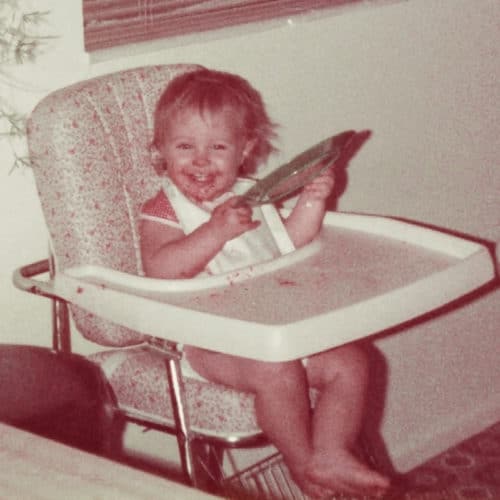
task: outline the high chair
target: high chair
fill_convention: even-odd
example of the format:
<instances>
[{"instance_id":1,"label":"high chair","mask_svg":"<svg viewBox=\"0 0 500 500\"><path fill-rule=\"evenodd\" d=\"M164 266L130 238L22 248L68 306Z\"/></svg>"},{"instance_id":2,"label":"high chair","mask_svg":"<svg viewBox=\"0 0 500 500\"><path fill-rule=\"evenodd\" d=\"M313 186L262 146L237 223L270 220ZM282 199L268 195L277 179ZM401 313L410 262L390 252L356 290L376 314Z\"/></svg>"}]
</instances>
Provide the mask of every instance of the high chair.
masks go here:
<instances>
[{"instance_id":1,"label":"high chair","mask_svg":"<svg viewBox=\"0 0 500 500\"><path fill-rule=\"evenodd\" d=\"M269 361L294 359L370 335L432 310L488 282L494 275L487 249L476 243L388 218L347 214L327 214L325 231L318 240L304 248L262 266L202 280L153 280L142 276L137 219L142 204L156 194L160 185L151 163L149 147L152 136L152 116L159 94L174 75L197 68L191 65L168 65L137 68L95 78L56 91L44 98L34 110L29 121L28 140L34 175L50 236L50 258L19 268L13 278L18 288L52 299L54 350L71 350L70 323L87 339L105 348L89 357L102 368L117 398L117 416L176 434L184 473L193 485L202 487L223 482L222 455L226 447L261 445L267 441L256 423L252 396L182 375L178 342ZM409 249L426 254L414 262L407 259ZM324 293L320 299L303 300L312 292ZM397 273L388 277L386 266L396 267Z\"/></svg>"},{"instance_id":2,"label":"high chair","mask_svg":"<svg viewBox=\"0 0 500 500\"><path fill-rule=\"evenodd\" d=\"M95 264L137 275L142 274L136 221L141 205L158 190L157 177L150 163L149 148L152 131L152 115L159 95L171 78L197 66L178 65L141 68L89 80L54 93L43 100L33 112L29 121L28 142L40 198L50 234L51 258L22 268L17 279L48 272L53 276L64 269L83 264ZM178 436L182 465L191 482L198 485L202 471L194 466L204 454L209 463L204 465L217 479L221 444L246 446L266 442L255 421L252 397L215 384L180 377L180 354L172 343L106 321L87 310L69 305L74 323L85 338L103 346L126 349L107 349L89 357L101 366L117 396L119 413L127 419L165 430ZM70 352L70 316L67 302L54 295L49 285L41 283L28 291L51 297L53 314L53 349Z\"/></svg>"}]
</instances>

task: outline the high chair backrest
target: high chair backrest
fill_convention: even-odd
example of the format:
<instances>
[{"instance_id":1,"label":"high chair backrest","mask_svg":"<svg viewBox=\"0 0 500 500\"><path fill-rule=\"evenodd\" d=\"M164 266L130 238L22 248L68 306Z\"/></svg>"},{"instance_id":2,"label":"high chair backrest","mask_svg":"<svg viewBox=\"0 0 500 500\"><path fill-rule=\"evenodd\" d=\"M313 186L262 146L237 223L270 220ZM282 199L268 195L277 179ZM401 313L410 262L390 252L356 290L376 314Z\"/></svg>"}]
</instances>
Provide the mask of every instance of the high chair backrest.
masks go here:
<instances>
[{"instance_id":1,"label":"high chair backrest","mask_svg":"<svg viewBox=\"0 0 500 500\"><path fill-rule=\"evenodd\" d=\"M50 240L57 272L72 266L88 264L100 265L134 274L141 273L137 219L141 205L158 191L160 183L152 164L149 146L152 140L154 108L161 92L175 75L198 68L193 65L163 65L131 69L87 80L53 92L41 101L31 114L28 126L28 143L34 173L42 207L50 235ZM142 342L142 334L111 324L73 306L72 311L77 327L86 338L104 345L126 345Z\"/></svg>"}]
</instances>

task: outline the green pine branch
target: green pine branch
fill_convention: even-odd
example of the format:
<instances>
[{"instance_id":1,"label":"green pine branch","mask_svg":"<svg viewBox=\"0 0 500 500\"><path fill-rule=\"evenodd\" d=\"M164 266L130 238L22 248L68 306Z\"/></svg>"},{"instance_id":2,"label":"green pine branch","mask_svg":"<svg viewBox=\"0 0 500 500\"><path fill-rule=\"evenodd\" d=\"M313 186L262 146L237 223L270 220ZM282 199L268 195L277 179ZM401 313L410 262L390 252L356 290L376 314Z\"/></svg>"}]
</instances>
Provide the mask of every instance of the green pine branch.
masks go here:
<instances>
[{"instance_id":1,"label":"green pine branch","mask_svg":"<svg viewBox=\"0 0 500 500\"><path fill-rule=\"evenodd\" d=\"M9 81L9 74L5 69L12 66L35 62L42 51L47 41L55 37L40 34L41 26L46 20L49 11L23 12L17 0L0 0L0 74L1 78L0 84L4 86L15 85ZM15 138L23 138L26 134L26 116L12 109L5 100L0 100L0 140L6 140L11 141ZM19 167L29 165L29 158L19 155L12 146L13 164L11 171Z\"/></svg>"}]
</instances>

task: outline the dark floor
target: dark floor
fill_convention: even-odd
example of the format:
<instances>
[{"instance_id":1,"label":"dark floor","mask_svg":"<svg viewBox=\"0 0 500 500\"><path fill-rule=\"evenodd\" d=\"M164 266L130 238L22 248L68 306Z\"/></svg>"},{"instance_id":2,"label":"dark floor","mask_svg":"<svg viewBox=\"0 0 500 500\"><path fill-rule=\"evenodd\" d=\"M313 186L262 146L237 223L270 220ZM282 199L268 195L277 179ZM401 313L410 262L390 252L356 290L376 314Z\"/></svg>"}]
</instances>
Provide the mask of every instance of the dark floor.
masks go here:
<instances>
[{"instance_id":1,"label":"dark floor","mask_svg":"<svg viewBox=\"0 0 500 500\"><path fill-rule=\"evenodd\" d=\"M500 500L500 421L483 432L461 443L406 474L394 479L393 486L385 500L458 500L485 499ZM304 500L305 498L293 482L280 456L276 455L239 475L231 485L227 497L236 500ZM337 495L334 500L371 500L371 497L353 497L346 495Z\"/></svg>"},{"instance_id":2,"label":"dark floor","mask_svg":"<svg viewBox=\"0 0 500 500\"><path fill-rule=\"evenodd\" d=\"M402 476L394 479L393 488L385 500L500 500L500 421L479 434L468 439ZM238 475L229 481L227 494L222 497L234 500L307 500L293 483L280 455L274 455ZM373 500L369 497L355 498L340 494L335 500ZM149 471L164 475L165 471L148 469Z\"/></svg>"},{"instance_id":3,"label":"dark floor","mask_svg":"<svg viewBox=\"0 0 500 500\"><path fill-rule=\"evenodd\" d=\"M500 422L482 432L434 458L402 477L398 483L391 498L405 500L440 500L489 499L500 500Z\"/></svg>"}]
</instances>

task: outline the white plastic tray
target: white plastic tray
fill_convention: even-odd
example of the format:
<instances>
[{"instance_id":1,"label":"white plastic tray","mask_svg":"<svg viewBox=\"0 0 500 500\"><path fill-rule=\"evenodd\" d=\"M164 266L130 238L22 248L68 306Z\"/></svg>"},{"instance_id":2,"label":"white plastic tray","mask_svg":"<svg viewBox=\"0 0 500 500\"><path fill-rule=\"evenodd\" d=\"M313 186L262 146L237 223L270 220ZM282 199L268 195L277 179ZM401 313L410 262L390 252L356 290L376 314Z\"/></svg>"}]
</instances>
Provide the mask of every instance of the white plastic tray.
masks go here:
<instances>
[{"instance_id":1,"label":"white plastic tray","mask_svg":"<svg viewBox=\"0 0 500 500\"><path fill-rule=\"evenodd\" d=\"M492 280L495 275L492 259L487 249L478 243L412 224L378 216L328 213L321 237L311 245L273 261L224 275L186 280L159 280L131 275L93 266L73 268L57 274L54 284L56 292L66 299L110 320L141 332L183 343L267 361L281 361L299 358L373 334L419 316L462 296Z\"/></svg>"}]
</instances>

